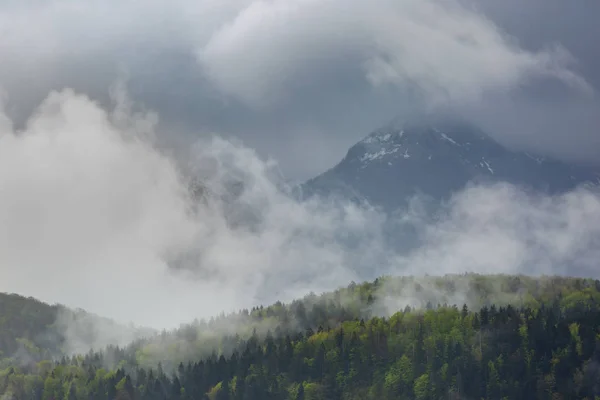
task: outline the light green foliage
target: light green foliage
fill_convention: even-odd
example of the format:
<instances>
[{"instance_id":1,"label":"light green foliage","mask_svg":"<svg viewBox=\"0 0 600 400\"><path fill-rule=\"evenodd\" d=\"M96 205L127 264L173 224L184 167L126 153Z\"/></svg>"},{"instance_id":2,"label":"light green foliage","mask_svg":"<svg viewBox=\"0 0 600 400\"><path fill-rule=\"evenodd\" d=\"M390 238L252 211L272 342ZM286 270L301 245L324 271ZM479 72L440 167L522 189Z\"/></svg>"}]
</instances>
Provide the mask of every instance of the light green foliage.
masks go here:
<instances>
[{"instance_id":1,"label":"light green foliage","mask_svg":"<svg viewBox=\"0 0 600 400\"><path fill-rule=\"evenodd\" d=\"M318 296L310 295L301 301L252 309L194 324L135 343L125 349L110 347L101 352L63 358L60 354L52 361L41 361L50 352L30 329L33 325L13 316L2 315L0 321L14 337L0 332L2 352L13 355L17 349L28 357L6 357L0 370L0 393L10 393L14 398L56 400L82 398L96 400L178 399L245 400L364 399L368 400L466 398L480 399L593 398L600 344L600 282L582 279L547 277L459 275L442 277L387 277ZM20 312L16 304L24 305L24 314L33 317L31 309L45 309L39 304L8 296L11 312ZM46 332L51 323L40 317L39 328ZM407 309L405 300L419 307Z\"/></svg>"}]
</instances>

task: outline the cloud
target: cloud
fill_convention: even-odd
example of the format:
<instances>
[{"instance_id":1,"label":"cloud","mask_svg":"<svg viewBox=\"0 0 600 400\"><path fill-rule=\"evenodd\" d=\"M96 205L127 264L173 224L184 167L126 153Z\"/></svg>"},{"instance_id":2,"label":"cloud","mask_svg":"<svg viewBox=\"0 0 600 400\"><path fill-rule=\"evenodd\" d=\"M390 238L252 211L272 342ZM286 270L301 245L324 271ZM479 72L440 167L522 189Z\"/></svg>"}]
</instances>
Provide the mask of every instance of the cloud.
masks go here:
<instances>
[{"instance_id":1,"label":"cloud","mask_svg":"<svg viewBox=\"0 0 600 400\"><path fill-rule=\"evenodd\" d=\"M352 142L399 111L448 100L460 111L481 111L481 122L502 138L519 126L531 133L512 141L521 146L545 138L543 149L564 156L567 141L572 159L593 158L597 139L596 100L574 94L552 96L552 106L520 91L524 85L537 90L550 80L586 91L590 89L569 56L559 47L523 46L500 32L493 19L452 1L377 0L372 2L295 0L286 2L242 0L151 2L3 2L0 8L0 84L8 94L0 120L0 290L26 294L79 307L120 320L166 328L202 316L333 288L383 272L459 272L468 269L483 272L565 272L565 266L578 266L591 274L598 247L598 195L584 190L554 198L533 197L508 186L471 188L456 197L437 223L405 215L399 219L417 224L425 244L414 252L399 258L383 239L386 225L396 223L375 210L321 199L299 203L287 194L283 175L304 178L333 164ZM128 72L127 86L136 103L129 101L122 88L107 90L122 69ZM162 143L182 135L181 130L189 134L177 152ZM568 121L579 121L577 141L568 139ZM157 111L161 118L133 106L141 103ZM210 133L239 136L240 142ZM273 153L281 164L263 160ZM578 118L582 109L589 118Z\"/></svg>"},{"instance_id":2,"label":"cloud","mask_svg":"<svg viewBox=\"0 0 600 400\"><path fill-rule=\"evenodd\" d=\"M527 192L508 184L497 184L492 186L471 186L455 195L445 206L435 221L418 221L422 235L422 245L410 254L400 257L396 263L406 271L419 274L425 272L439 274L469 272L524 274L534 275L551 274L598 277L597 260L600 255L600 193L597 188L582 187L562 195L550 196Z\"/></svg>"},{"instance_id":3,"label":"cloud","mask_svg":"<svg viewBox=\"0 0 600 400\"><path fill-rule=\"evenodd\" d=\"M332 79L336 68L355 70L357 81L361 77L376 86L391 84L421 92L429 99L457 101L478 97L481 92L493 89L508 90L532 77L550 75L587 90L586 82L568 69L569 56L563 51L542 51L535 53L524 51L502 35L491 21L453 1L382 0L374 3L306 0L295 0L286 2L257 1L240 10L236 17L216 31L199 51L199 59L220 89L252 104L277 100L284 90L312 79Z\"/></svg>"},{"instance_id":4,"label":"cloud","mask_svg":"<svg viewBox=\"0 0 600 400\"><path fill-rule=\"evenodd\" d=\"M600 196L586 188L558 197L538 197L505 185L469 188L455 197L435 221L416 213L390 218L371 208L318 198L298 203L288 191L275 162L259 158L255 151L240 143L215 136L197 142L184 157L176 157L155 147L157 115L137 109L118 86L112 92L114 105L107 111L88 98L69 90L51 93L21 131L15 131L7 116L1 114L0 151L0 263L2 271L1 291L16 292L85 309L109 317L155 327L172 327L195 318L279 300L289 301L312 291L324 291L382 274L475 272L574 273L594 275L600 240ZM422 247L400 257L384 238L387 226L408 221L421 231Z\"/></svg>"},{"instance_id":5,"label":"cloud","mask_svg":"<svg viewBox=\"0 0 600 400\"><path fill-rule=\"evenodd\" d=\"M115 300L101 310L111 315L120 315L118 302L135 302L143 298L147 304L137 303L138 310L161 313L161 301L167 293L155 292L152 297L137 296L138 290L147 290L146 285L170 285L156 252L185 241L192 228L182 212L185 207L185 199L181 194L181 184L171 161L162 157L147 144L137 137L134 123L125 134L115 125L126 123L113 114L109 115L85 97L65 91L51 94L29 121L25 130L18 133L4 129L0 135L2 197L0 209L3 276L2 290L36 294L44 299L82 305L93 310L108 297ZM145 275L140 282L138 275Z\"/></svg>"},{"instance_id":6,"label":"cloud","mask_svg":"<svg viewBox=\"0 0 600 400\"><path fill-rule=\"evenodd\" d=\"M148 113L134 113L122 92L115 91L115 105L109 113L83 95L67 90L50 94L21 131L14 132L6 122L0 134L0 262L3 278L0 290L33 295L45 300L83 308L99 314L156 327L169 326L224 310L232 310L280 298L289 299L304 294L307 289L326 290L356 276L349 267L380 252L378 247L381 219L375 211L361 210L354 206L316 201L299 204L279 189L272 163L261 161L252 150L217 137L197 143L187 159L176 160L154 147L156 117ZM358 238L355 250L344 249L336 240L341 231L349 239Z\"/></svg>"},{"instance_id":7,"label":"cloud","mask_svg":"<svg viewBox=\"0 0 600 400\"><path fill-rule=\"evenodd\" d=\"M581 98L556 98L549 96L536 99L520 96L502 96L494 95L485 97L476 102L466 102L456 107L455 111L482 128L500 143L509 148L527 151L577 164L599 165L597 154L600 149L600 104L597 99Z\"/></svg>"},{"instance_id":8,"label":"cloud","mask_svg":"<svg viewBox=\"0 0 600 400\"><path fill-rule=\"evenodd\" d=\"M108 105L107 88L122 68L129 73L128 87L133 98L160 112L162 125L176 129L163 129L158 141L170 144L183 142L181 131L194 138L211 130L240 137L263 156L276 155L285 174L295 179L306 179L333 165L355 141L396 114L448 101L469 111L493 93L496 99L486 103L491 110L500 96L503 104L512 104L516 95L521 106L509 108L504 112L516 116L501 124L494 117L483 121L497 138L517 130L523 133L512 136L511 143L534 147L547 132L542 120L523 110L536 106L549 110L535 99L523 100L522 91L534 91L535 82L553 83L579 89L568 95L552 95L559 105L550 111L556 120L574 120L562 112L575 96L583 106L597 110L597 102L581 93L598 88L592 55L596 53L590 40L571 38L580 25L572 23L570 28L545 28L542 38L530 44L536 32L529 19L518 18L509 7L492 6L483 0L474 2L446 0L378 0L371 2L328 0L259 1L255 0L200 1L178 0L151 0L143 4L136 2L3 2L0 8L0 24L3 34L0 43L0 83L11 96L7 111L19 126L50 91L72 88ZM589 149L597 149L597 121L589 118L577 125L578 141L568 149L568 157L592 159ZM543 151L563 155L568 136L562 129L552 129ZM549 26L562 26L560 16L544 11ZM562 39L575 54L576 61L560 46ZM548 8L541 4L526 7L529 13ZM578 24L594 27L588 19Z\"/></svg>"},{"instance_id":9,"label":"cloud","mask_svg":"<svg viewBox=\"0 0 600 400\"><path fill-rule=\"evenodd\" d=\"M549 196L527 191L506 183L490 185L472 185L457 193L435 216L412 213L404 215L419 233L420 246L407 253L399 255L389 264L389 274L406 277L399 281L386 281L378 290L378 300L372 310L378 315L389 316L408 306L422 309L427 303L457 305L467 304L471 308L481 306L483 299L472 276L464 276L463 273L526 275L539 279L543 276L572 276L599 279L598 260L600 253L600 192L598 187L582 187L561 195ZM494 284L486 289L489 297L502 304L516 304L527 298L525 289L509 288ZM453 275L452 283L430 279L447 274Z\"/></svg>"}]
</instances>

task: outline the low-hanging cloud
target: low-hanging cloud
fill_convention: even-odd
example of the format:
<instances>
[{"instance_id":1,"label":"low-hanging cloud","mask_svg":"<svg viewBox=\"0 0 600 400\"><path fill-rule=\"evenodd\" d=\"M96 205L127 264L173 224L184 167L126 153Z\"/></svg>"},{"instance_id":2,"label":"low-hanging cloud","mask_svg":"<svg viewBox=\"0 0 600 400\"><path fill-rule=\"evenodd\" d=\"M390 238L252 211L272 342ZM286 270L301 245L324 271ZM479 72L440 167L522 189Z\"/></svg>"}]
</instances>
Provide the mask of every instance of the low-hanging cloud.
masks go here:
<instances>
[{"instance_id":1,"label":"low-hanging cloud","mask_svg":"<svg viewBox=\"0 0 600 400\"><path fill-rule=\"evenodd\" d=\"M508 185L469 188L455 196L435 220L401 212L398 217L388 217L371 207L318 198L297 202L283 182L275 162L261 160L252 149L216 136L198 142L185 158L177 158L155 147L157 115L136 110L121 90L113 90L114 106L108 110L69 89L49 95L21 131L15 131L5 114L0 133L0 274L0 290L19 293L90 310L101 315L155 327L169 327L201 317L278 300L290 300L310 292L328 290L383 273L402 274L481 272L585 274L595 276L600 236L600 196L592 189L584 188L555 198L530 194ZM416 225L422 246L407 254L398 254L385 236L386 226L399 223Z\"/></svg>"},{"instance_id":2,"label":"low-hanging cloud","mask_svg":"<svg viewBox=\"0 0 600 400\"><path fill-rule=\"evenodd\" d=\"M506 183L501 183L490 186L470 186L455 195L443 208L434 222L421 223L421 246L411 253L396 260L405 270L418 274L425 272L440 274L468 272L477 272L538 275L549 274L587 276L598 277L598 257L600 253L600 194L598 187L584 186L570 192L554 196L549 196L527 191Z\"/></svg>"},{"instance_id":3,"label":"low-hanging cloud","mask_svg":"<svg viewBox=\"0 0 600 400\"><path fill-rule=\"evenodd\" d=\"M107 103L106 89L122 68L129 72L132 96L160 113L164 124L185 127L188 134L198 136L198 127L240 136L262 155L276 154L287 176L306 178L323 171L341 157L350 144L397 113L409 113L412 109L448 103L466 110L492 95L510 105L516 95L521 105L504 109L515 118L487 118L482 122L497 138L512 133L509 142L533 147L547 134L542 151L573 159L593 160L593 149L598 149L595 118L577 118L578 141L573 145L559 123L546 125L533 113L516 111L547 106L520 94L532 82L551 81L576 91L560 98L552 114L554 120L574 120L564 106L574 95L584 108L597 110L597 101L588 96L597 88L595 78L588 83L589 70L582 70L569 52L574 41L561 48L561 36L531 47L498 26L510 17L489 6L480 11L467 0L376 0L372 2L329 0L260 1L256 0L196 1L99 2L54 1L44 2L3 2L0 7L1 45L0 85L9 91L11 102L6 108L19 125L49 92L69 87ZM160 140L174 140L172 130L164 130L171 133Z\"/></svg>"},{"instance_id":4,"label":"low-hanging cloud","mask_svg":"<svg viewBox=\"0 0 600 400\"><path fill-rule=\"evenodd\" d=\"M257 303L259 299L291 298L303 294L307 287L330 289L352 276L348 265L380 253L378 246L381 220L375 211L362 210L349 204L342 206L316 201L299 204L279 189L272 177L272 164L260 161L253 151L219 138L199 142L186 163L158 151L153 144L155 118L150 114L132 114L124 98L117 96L115 108L108 113L86 97L68 90L53 93L43 102L22 131L15 132L5 115L0 138L0 219L2 226L0 237L2 276L1 290L34 295L44 300L60 302L126 321L130 319L153 326L171 326L179 322ZM341 231L349 238L361 237L354 251L346 250L335 240Z\"/></svg>"},{"instance_id":5,"label":"low-hanging cloud","mask_svg":"<svg viewBox=\"0 0 600 400\"><path fill-rule=\"evenodd\" d=\"M473 287L473 276L459 276L468 273L527 275L536 277L560 275L599 279L600 275L598 260L600 256L600 189L596 186L583 186L564 194L549 196L525 190L506 183L470 186L454 195L435 217L417 215L410 219L420 232L420 246L407 254L399 255L391 264L391 274L413 275L417 285L403 284L393 281L386 282L380 289L375 311L385 316L391 315L407 306L421 308L429 302L434 305L442 303L461 306L477 307L490 300L504 304L520 304L528 294L523 287L508 289L495 284L485 289L487 296L485 300ZM454 276L450 285L441 284L423 275L441 276L446 274Z\"/></svg>"}]
</instances>

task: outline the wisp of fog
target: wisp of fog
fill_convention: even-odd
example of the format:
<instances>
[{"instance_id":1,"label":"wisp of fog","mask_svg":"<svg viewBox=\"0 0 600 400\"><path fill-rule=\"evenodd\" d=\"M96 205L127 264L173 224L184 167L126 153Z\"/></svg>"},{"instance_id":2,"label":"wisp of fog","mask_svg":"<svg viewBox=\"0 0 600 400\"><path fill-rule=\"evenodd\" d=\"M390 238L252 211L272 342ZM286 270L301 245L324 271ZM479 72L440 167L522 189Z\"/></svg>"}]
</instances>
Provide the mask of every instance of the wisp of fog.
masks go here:
<instances>
[{"instance_id":1,"label":"wisp of fog","mask_svg":"<svg viewBox=\"0 0 600 400\"><path fill-rule=\"evenodd\" d=\"M128 114L127 104L119 101L111 112L107 112L85 97L67 90L51 94L29 120L24 130L15 133L6 117L0 137L0 212L3 229L0 237L3 278L0 290L22 293L79 307L124 321L131 319L138 323L163 327L222 310L231 310L270 296L276 287L282 297L303 294L305 287L298 288L292 282L310 277L318 288L327 289L346 280L346 259L354 257L334 242L335 235L341 230L367 237L377 235L381 217L349 205L339 208L316 201L298 203L279 189L270 177L272 166L259 160L250 149L216 138L196 144L186 166L157 150L152 143L153 115ZM198 196L198 190L205 190L205 196ZM193 171L193 181L185 172ZM376 247L361 255L363 259Z\"/></svg>"},{"instance_id":2,"label":"wisp of fog","mask_svg":"<svg viewBox=\"0 0 600 400\"><path fill-rule=\"evenodd\" d=\"M582 273L594 275L600 247L600 198L595 190L583 188L555 198L529 194L508 185L469 187L452 199L439 219L433 221L407 217L421 231L422 247L409 254L396 254L383 238L385 225L390 219L375 209L326 199L295 200L281 181L274 161L262 161L250 148L215 136L190 147L189 157L176 159L153 146L155 114L135 111L122 90L113 91L114 105L108 112L84 96L67 90L50 94L28 121L24 130L13 131L9 118L3 115L0 142L0 263L2 270L0 289L81 308L122 321L161 328L256 304L299 297L309 292L333 289L370 274L434 274L469 271L495 273ZM344 245L346 238L354 236L353 246ZM406 224L407 215L393 217Z\"/></svg>"}]
</instances>

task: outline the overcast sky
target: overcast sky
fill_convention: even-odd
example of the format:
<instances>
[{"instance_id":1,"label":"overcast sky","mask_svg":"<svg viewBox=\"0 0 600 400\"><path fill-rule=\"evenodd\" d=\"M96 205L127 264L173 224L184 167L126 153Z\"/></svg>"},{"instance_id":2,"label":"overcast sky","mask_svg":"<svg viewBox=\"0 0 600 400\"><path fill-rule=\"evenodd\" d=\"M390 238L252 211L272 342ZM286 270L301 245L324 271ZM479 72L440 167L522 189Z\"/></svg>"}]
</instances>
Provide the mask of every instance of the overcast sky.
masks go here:
<instances>
[{"instance_id":1,"label":"overcast sky","mask_svg":"<svg viewBox=\"0 0 600 400\"><path fill-rule=\"evenodd\" d=\"M156 111L165 128L159 138L170 146L211 132L238 137L264 157L274 156L289 179L306 179L334 165L354 142L396 115L426 107L449 105L473 118L505 144L591 163L600 152L600 108L596 93L600 85L600 29L595 18L600 14L600 3L595 0L566 1L562 0L463 0L459 2L427 0L307 0L263 1L249 0L47 1L0 1L0 84L8 95L7 113L19 123L46 97L50 89L72 88L95 99L106 100L110 84L120 77L127 77L127 88L133 100Z\"/></svg>"},{"instance_id":2,"label":"overcast sky","mask_svg":"<svg viewBox=\"0 0 600 400\"><path fill-rule=\"evenodd\" d=\"M572 265L594 276L600 247L600 195L581 189L556 197L533 196L509 186L475 187L458 194L438 222L431 224L406 212L398 222L415 220L427 239L423 248L401 257L383 244L387 217L373 210L315 199L299 203L278 189L281 171L288 179L304 180L334 165L354 142L394 117L436 107L451 108L479 123L502 143L582 162L596 162L600 153L600 109L597 92L600 87L600 27L594 22L600 11L598 0L559 1L555 0L262 0L0 0L0 206L0 291L18 293L156 327L171 327L194 318L330 289L365 278L355 272L374 273L373 265L393 274L433 272L569 273ZM223 202L216 195L206 205L189 196L189 170L214 194L240 192ZM358 244L346 249L336 240L342 236Z\"/></svg>"}]
</instances>

